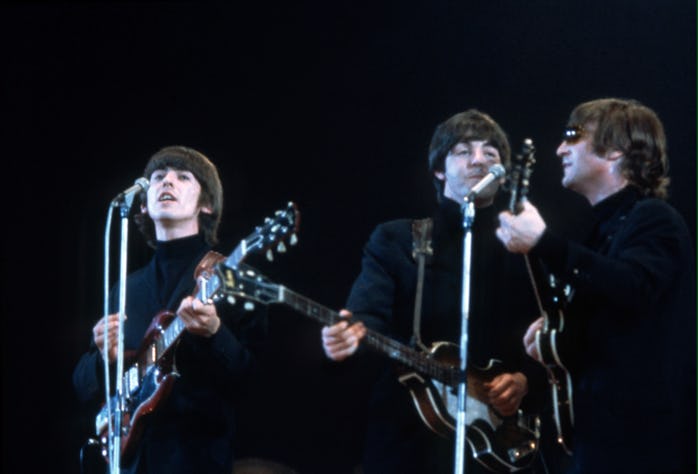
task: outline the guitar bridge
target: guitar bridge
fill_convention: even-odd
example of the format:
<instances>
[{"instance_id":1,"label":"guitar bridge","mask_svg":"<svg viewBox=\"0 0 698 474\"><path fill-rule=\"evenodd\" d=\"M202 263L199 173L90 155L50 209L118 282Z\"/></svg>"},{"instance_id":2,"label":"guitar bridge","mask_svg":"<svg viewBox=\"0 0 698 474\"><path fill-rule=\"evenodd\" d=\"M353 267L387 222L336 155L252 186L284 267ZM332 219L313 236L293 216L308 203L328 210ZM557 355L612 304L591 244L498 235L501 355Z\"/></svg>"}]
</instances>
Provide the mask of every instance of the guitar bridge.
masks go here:
<instances>
[{"instance_id":1,"label":"guitar bridge","mask_svg":"<svg viewBox=\"0 0 698 474\"><path fill-rule=\"evenodd\" d=\"M512 463L516 463L522 459L527 457L533 454L537 451L538 447L538 442L532 440L527 443L523 444L520 446L511 448L506 451L509 457L509 461Z\"/></svg>"}]
</instances>

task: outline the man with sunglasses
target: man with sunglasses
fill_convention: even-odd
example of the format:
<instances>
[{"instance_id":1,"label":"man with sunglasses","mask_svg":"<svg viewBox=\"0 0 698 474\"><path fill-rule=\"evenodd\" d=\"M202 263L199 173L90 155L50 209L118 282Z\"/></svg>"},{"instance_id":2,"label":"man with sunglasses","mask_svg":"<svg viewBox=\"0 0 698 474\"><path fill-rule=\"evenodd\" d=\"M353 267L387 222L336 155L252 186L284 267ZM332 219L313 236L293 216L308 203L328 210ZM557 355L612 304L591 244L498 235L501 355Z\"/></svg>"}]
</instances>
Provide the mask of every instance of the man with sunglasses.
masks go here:
<instances>
[{"instance_id":1,"label":"man with sunglasses","mask_svg":"<svg viewBox=\"0 0 698 474\"><path fill-rule=\"evenodd\" d=\"M655 112L636 101L611 98L581 103L572 112L557 154L563 162L563 186L584 196L592 206L595 221L593 230L583 245L560 238L546 223L532 203L526 201L520 214L501 213L497 236L511 252L527 254L543 263L549 272L573 289L565 311L565 326L558 344L573 379L574 424L572 473L664 473L695 472L695 273L692 240L683 218L665 202L669 182L664 129ZM527 354L541 361L535 339L544 322L542 317L531 324L523 339Z\"/></svg>"}]
</instances>

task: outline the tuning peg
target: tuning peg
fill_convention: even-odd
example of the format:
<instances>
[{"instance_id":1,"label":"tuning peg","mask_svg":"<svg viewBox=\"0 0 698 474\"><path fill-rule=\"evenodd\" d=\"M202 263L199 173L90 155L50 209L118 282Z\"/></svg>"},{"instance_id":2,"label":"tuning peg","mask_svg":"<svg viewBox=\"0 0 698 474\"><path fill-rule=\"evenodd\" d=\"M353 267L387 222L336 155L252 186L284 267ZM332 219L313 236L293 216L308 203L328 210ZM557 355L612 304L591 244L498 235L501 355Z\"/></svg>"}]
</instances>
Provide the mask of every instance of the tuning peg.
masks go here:
<instances>
[{"instance_id":1,"label":"tuning peg","mask_svg":"<svg viewBox=\"0 0 698 474\"><path fill-rule=\"evenodd\" d=\"M296 245L298 241L298 239L295 233L292 233L289 240L290 245Z\"/></svg>"},{"instance_id":2,"label":"tuning peg","mask_svg":"<svg viewBox=\"0 0 698 474\"><path fill-rule=\"evenodd\" d=\"M231 295L227 297L226 300L230 305L235 305L236 301L234 297L234 296Z\"/></svg>"},{"instance_id":3,"label":"tuning peg","mask_svg":"<svg viewBox=\"0 0 698 474\"><path fill-rule=\"evenodd\" d=\"M277 252L281 253L285 253L287 249L283 242L284 241L280 241L277 247Z\"/></svg>"},{"instance_id":4,"label":"tuning peg","mask_svg":"<svg viewBox=\"0 0 698 474\"><path fill-rule=\"evenodd\" d=\"M246 301L244 304L244 309L247 311L251 311L255 309L255 307L254 303L250 301Z\"/></svg>"},{"instance_id":5,"label":"tuning peg","mask_svg":"<svg viewBox=\"0 0 698 474\"><path fill-rule=\"evenodd\" d=\"M273 257L273 251L272 253L271 249L268 249L266 253L266 257L268 261L272 262L274 260Z\"/></svg>"}]
</instances>

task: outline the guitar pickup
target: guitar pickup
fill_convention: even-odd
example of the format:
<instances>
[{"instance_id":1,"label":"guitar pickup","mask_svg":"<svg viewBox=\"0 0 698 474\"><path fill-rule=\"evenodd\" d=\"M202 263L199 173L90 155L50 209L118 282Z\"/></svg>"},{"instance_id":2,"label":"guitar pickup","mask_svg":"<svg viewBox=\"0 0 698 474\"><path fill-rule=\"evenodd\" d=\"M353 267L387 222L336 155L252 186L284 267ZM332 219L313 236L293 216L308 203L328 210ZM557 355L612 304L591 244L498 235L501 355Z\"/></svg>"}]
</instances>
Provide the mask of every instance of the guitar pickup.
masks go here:
<instances>
[{"instance_id":1,"label":"guitar pickup","mask_svg":"<svg viewBox=\"0 0 698 474\"><path fill-rule=\"evenodd\" d=\"M124 379L126 392L130 395L134 393L139 387L139 377L138 364L136 363L127 371Z\"/></svg>"}]
</instances>

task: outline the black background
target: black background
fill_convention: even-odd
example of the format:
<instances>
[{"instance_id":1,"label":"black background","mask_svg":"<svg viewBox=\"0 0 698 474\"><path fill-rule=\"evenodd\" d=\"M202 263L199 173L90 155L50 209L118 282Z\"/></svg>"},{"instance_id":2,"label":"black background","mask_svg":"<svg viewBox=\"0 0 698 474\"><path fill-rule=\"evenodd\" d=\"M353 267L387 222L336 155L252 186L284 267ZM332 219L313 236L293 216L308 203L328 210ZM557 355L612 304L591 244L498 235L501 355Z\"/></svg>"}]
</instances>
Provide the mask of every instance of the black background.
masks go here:
<instances>
[{"instance_id":1,"label":"black background","mask_svg":"<svg viewBox=\"0 0 698 474\"><path fill-rule=\"evenodd\" d=\"M433 188L426 170L426 150L435 125L455 113L474 106L491 114L507 131L515 149L525 136L535 139L538 159L531 186L531 198L554 228L573 236L589 210L581 199L560 187L560 163L554 152L569 111L579 102L605 96L634 97L654 109L663 120L668 136L672 181L670 202L684 215L695 237L696 115L696 4L689 0L363 1L174 3L10 3L0 7L3 146L1 184L5 216L2 273L3 368L2 463L5 472L78 472L78 451L90 432L93 414L82 411L71 389L71 369L87 346L91 327L102 312L103 229L109 201L139 176L149 156L164 145L183 144L204 152L219 166L226 197L220 249L227 253L265 217L292 199L303 212L299 246L264 269L276 279L332 308L340 308L358 271L362 246L375 224L390 218L426 215L434 204ZM323 359L317 325L288 310L272 309L270 366L242 420L240 455L274 458L303 472L340 472L356 463L360 444L366 373L354 365L334 366ZM149 255L138 233L131 232L130 269L142 265Z\"/></svg>"}]
</instances>

